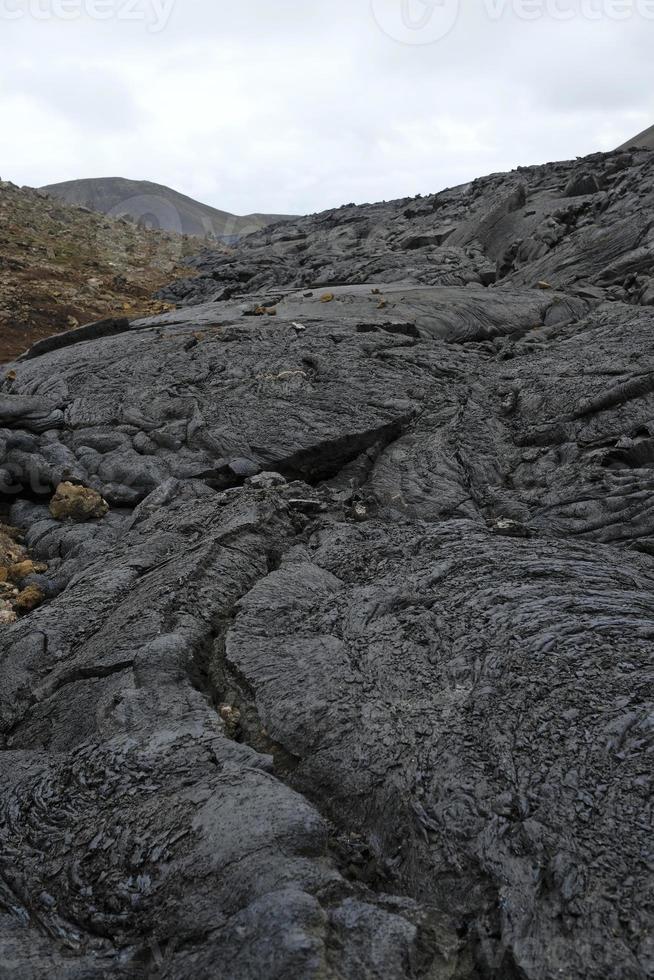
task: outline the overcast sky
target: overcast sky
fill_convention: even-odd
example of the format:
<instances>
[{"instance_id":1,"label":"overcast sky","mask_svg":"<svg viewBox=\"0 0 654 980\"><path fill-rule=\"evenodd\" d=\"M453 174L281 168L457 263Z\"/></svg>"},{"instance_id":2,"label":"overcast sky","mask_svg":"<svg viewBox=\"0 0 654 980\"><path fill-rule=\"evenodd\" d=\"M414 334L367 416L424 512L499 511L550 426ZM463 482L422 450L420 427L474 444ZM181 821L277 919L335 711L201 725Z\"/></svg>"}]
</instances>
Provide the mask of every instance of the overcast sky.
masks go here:
<instances>
[{"instance_id":1,"label":"overcast sky","mask_svg":"<svg viewBox=\"0 0 654 980\"><path fill-rule=\"evenodd\" d=\"M0 177L32 186L79 177L122 176L161 182L227 211L310 212L337 205L432 192L485 173L612 148L654 122L654 0L402 0L0 0Z\"/></svg>"}]
</instances>

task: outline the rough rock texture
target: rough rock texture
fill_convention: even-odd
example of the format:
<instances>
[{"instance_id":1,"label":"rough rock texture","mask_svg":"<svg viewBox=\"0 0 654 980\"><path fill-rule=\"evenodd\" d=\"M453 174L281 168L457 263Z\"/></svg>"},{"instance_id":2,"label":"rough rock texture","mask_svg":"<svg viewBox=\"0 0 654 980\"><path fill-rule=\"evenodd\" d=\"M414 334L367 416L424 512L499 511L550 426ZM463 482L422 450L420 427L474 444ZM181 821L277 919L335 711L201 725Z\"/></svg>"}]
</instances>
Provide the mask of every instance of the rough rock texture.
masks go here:
<instances>
[{"instance_id":1,"label":"rough rock texture","mask_svg":"<svg viewBox=\"0 0 654 980\"><path fill-rule=\"evenodd\" d=\"M619 149L624 150L624 149L641 148L654 149L654 126L652 126L631 139L621 146Z\"/></svg>"},{"instance_id":2,"label":"rough rock texture","mask_svg":"<svg viewBox=\"0 0 654 980\"><path fill-rule=\"evenodd\" d=\"M101 519L108 513L109 506L98 492L85 487L66 482L58 486L49 506L50 515L57 521L71 521L77 523L83 523L87 521Z\"/></svg>"},{"instance_id":3,"label":"rough rock texture","mask_svg":"<svg viewBox=\"0 0 654 980\"><path fill-rule=\"evenodd\" d=\"M431 198L329 212L247 239L231 260L199 258L200 278L169 287L185 309L128 325L112 335L83 330L66 346L18 361L0 391L1 476L7 520L25 530L25 560L48 565L25 579L46 601L0 632L0 853L0 952L4 975L25 977L364 978L639 980L654 975L652 809L654 598L654 153L633 151L497 175ZM105 518L82 524L56 522L47 507L54 488L67 480L93 489L112 505Z\"/></svg>"}]
</instances>

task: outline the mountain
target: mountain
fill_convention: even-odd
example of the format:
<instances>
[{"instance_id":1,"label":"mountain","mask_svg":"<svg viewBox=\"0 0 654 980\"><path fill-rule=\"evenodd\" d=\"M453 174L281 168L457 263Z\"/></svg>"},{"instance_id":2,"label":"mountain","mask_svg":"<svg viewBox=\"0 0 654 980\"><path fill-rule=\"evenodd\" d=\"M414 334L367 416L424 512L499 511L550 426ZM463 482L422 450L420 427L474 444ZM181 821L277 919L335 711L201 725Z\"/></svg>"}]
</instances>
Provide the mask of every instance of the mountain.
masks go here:
<instances>
[{"instance_id":1,"label":"mountain","mask_svg":"<svg viewBox=\"0 0 654 980\"><path fill-rule=\"evenodd\" d=\"M201 203L168 187L147 181L138 181L121 178L90 178L47 185L41 189L66 203L79 205L114 216L129 216L145 227L202 237L209 236L230 241L271 224L287 219L284 215L253 214L241 217L222 211Z\"/></svg>"},{"instance_id":2,"label":"mountain","mask_svg":"<svg viewBox=\"0 0 654 980\"><path fill-rule=\"evenodd\" d=\"M633 148L645 148L654 150L654 126L652 126L635 137L623 144L617 149L621 150L625 150Z\"/></svg>"},{"instance_id":3,"label":"mountain","mask_svg":"<svg viewBox=\"0 0 654 980\"><path fill-rule=\"evenodd\" d=\"M197 242L172 233L137 228L133 223L90 212L79 207L66 205L40 191L19 187L7 181L0 181L0 363L15 357L38 340L88 321L117 313L133 315L159 312L169 307L160 301L153 301L152 294L173 276L191 272L186 260L197 250Z\"/></svg>"},{"instance_id":4,"label":"mountain","mask_svg":"<svg viewBox=\"0 0 654 980\"><path fill-rule=\"evenodd\" d=\"M652 667L654 609L654 153L634 150L518 169L425 197L337 209L263 230L220 254L207 252L160 295L185 306L160 315L80 328L39 344L9 366L0 387L0 581L1 884L0 943L8 972L25 979L210 978L533 980L652 977Z\"/></svg>"}]
</instances>

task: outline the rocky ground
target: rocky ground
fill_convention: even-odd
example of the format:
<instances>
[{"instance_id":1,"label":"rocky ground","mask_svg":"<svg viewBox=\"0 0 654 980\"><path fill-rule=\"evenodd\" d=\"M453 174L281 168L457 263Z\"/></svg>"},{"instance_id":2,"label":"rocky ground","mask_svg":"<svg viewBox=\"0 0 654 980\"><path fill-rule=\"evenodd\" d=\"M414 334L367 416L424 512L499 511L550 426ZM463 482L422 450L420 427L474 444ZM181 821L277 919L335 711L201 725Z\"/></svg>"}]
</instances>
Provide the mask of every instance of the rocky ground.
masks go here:
<instances>
[{"instance_id":1,"label":"rocky ground","mask_svg":"<svg viewBox=\"0 0 654 980\"><path fill-rule=\"evenodd\" d=\"M654 976L652 812L654 581L654 153L638 150L495 175L433 197L335 211L283 225L246 240L233 256L203 255L194 263L199 277L176 282L160 295L184 308L156 317L107 321L48 340L8 367L0 395L4 522L23 531L20 559L40 563L20 584L40 590L41 603L1 629L0 949L3 975L25 977L358 978L639 979Z\"/></svg>"},{"instance_id":2,"label":"rocky ground","mask_svg":"<svg viewBox=\"0 0 654 980\"><path fill-rule=\"evenodd\" d=\"M41 191L18 187L7 181L0 181L0 364L22 353L37 340L119 311L131 316L163 312L172 306L152 298L153 293L176 276L188 273L187 260L198 248L198 241L178 235L143 230L132 223L99 215L82 208L63 204Z\"/></svg>"}]
</instances>

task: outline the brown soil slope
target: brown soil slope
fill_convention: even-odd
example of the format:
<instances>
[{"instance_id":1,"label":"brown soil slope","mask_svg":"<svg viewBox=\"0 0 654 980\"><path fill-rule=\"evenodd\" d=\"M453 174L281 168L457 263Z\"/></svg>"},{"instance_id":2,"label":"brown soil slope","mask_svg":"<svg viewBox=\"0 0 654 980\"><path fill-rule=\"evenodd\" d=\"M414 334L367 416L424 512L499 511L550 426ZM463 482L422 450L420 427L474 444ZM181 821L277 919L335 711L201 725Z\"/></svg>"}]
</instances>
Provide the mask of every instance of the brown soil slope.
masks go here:
<instances>
[{"instance_id":1,"label":"brown soil slope","mask_svg":"<svg viewBox=\"0 0 654 980\"><path fill-rule=\"evenodd\" d=\"M198 249L197 240L165 232L143 230L124 219L111 219L83 208L63 204L42 192L0 181L0 363L11 360L39 339L115 313L124 313L130 316L159 313L172 308L170 304L152 300L153 293L172 278L187 271L186 259Z\"/></svg>"}]
</instances>

